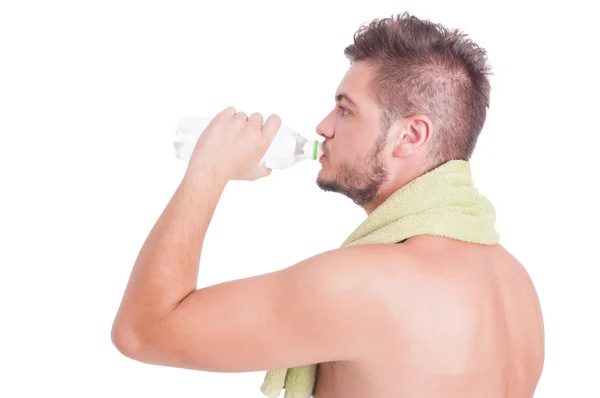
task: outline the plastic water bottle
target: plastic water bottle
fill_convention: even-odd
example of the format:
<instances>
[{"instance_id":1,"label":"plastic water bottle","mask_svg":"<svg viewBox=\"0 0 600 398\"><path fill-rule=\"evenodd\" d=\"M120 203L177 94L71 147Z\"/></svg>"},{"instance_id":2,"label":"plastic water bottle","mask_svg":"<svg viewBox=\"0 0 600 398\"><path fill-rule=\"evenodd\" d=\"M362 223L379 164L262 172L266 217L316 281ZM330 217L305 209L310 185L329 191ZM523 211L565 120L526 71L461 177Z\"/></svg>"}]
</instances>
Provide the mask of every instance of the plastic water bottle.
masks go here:
<instances>
[{"instance_id":1,"label":"plastic water bottle","mask_svg":"<svg viewBox=\"0 0 600 398\"><path fill-rule=\"evenodd\" d=\"M291 166L305 159L318 160L322 155L321 142L307 139L288 126L282 124L265 155L261 160L260 164L268 168L275 169L283 169ZM173 144L178 158L185 161L189 160L198 139L212 119L203 117L187 117L180 120L176 127L176 137Z\"/></svg>"}]
</instances>

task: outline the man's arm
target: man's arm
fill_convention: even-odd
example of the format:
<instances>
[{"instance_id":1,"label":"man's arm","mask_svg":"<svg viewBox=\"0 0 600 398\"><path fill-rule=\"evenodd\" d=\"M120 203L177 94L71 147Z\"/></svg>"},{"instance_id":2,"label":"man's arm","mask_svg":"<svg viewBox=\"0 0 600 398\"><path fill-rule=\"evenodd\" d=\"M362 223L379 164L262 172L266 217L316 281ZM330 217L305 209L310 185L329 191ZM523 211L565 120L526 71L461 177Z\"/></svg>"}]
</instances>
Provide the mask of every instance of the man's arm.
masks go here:
<instances>
[{"instance_id":1,"label":"man's arm","mask_svg":"<svg viewBox=\"0 0 600 398\"><path fill-rule=\"evenodd\" d=\"M111 334L114 344L118 347L126 346L131 348L132 343L137 344L136 339L159 320L170 313L184 297L196 290L200 255L207 229L219 199L226 185L227 181L215 174L208 166L187 171L182 181L146 239L135 262L120 306L114 321Z\"/></svg>"},{"instance_id":2,"label":"man's arm","mask_svg":"<svg viewBox=\"0 0 600 398\"><path fill-rule=\"evenodd\" d=\"M136 262L120 308L114 322L112 333L113 342L123 354L139 361L162 365L221 372L267 370L335 360L351 359L360 356L368 346L369 325L375 324L379 310L371 275L364 264L363 247L349 247L324 253L277 272L227 282L197 290L198 263L205 234L225 184L206 169L206 173L186 176L146 240Z\"/></svg>"},{"instance_id":3,"label":"man's arm","mask_svg":"<svg viewBox=\"0 0 600 398\"><path fill-rule=\"evenodd\" d=\"M363 252L359 246L325 252L279 271L223 283L196 290L182 301L170 314L151 326L141 338L145 341L131 357L141 362L206 371L225 372L241 372L279 369L323 362L360 359L377 341L374 331L385 316L383 307L377 297L373 275L368 275L366 265L360 263Z\"/></svg>"}]
</instances>

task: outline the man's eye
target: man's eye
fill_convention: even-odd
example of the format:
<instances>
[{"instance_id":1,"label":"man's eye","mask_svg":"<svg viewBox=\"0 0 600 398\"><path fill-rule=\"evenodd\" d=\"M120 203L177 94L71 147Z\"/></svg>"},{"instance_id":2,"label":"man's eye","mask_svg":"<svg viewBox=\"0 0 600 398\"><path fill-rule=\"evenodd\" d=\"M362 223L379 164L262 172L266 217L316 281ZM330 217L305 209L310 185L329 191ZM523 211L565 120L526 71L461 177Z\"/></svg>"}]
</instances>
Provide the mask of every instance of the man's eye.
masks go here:
<instances>
[{"instance_id":1,"label":"man's eye","mask_svg":"<svg viewBox=\"0 0 600 398\"><path fill-rule=\"evenodd\" d=\"M348 109L342 106L338 106L338 109L339 107L342 111L342 116L344 116L348 114L343 112L349 112Z\"/></svg>"}]
</instances>

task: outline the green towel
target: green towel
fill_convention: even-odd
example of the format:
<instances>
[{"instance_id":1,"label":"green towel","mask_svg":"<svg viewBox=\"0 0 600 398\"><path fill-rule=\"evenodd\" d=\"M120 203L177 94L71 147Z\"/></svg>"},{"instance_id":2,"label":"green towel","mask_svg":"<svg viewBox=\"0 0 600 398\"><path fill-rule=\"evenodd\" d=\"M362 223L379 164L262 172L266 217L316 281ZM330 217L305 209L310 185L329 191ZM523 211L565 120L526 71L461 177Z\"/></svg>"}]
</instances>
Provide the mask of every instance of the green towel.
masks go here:
<instances>
[{"instance_id":1,"label":"green towel","mask_svg":"<svg viewBox=\"0 0 600 398\"><path fill-rule=\"evenodd\" d=\"M369 215L365 221L343 242L342 247L361 244L393 244L417 235L433 235L480 244L493 245L499 243L499 235L495 229L496 213L490 201L480 194L473 184L470 163L462 160L451 160L413 180L395 192ZM277 398L285 387L285 398L308 398L312 396L315 387L317 364L267 372L261 391L270 398Z\"/></svg>"}]
</instances>

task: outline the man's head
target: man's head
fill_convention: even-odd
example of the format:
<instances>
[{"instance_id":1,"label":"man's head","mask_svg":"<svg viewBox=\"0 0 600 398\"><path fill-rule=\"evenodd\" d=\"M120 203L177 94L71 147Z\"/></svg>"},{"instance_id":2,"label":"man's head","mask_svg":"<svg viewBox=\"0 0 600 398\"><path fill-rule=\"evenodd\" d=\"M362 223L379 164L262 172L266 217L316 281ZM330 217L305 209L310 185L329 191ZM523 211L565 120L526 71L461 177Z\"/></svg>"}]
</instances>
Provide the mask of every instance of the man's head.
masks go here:
<instances>
[{"instance_id":1,"label":"man's head","mask_svg":"<svg viewBox=\"0 0 600 398\"><path fill-rule=\"evenodd\" d=\"M422 20L405 13L394 17L377 20L361 27L354 36L354 42L343 51L351 65L336 91L336 106L317 127L317 133L325 138L323 164L317 182L320 189L342 193L370 212L396 190L413 179L452 159L469 160L484 124L489 103L490 84L488 78L490 71L485 50L479 47L458 30L450 30L438 24Z\"/></svg>"}]
</instances>

